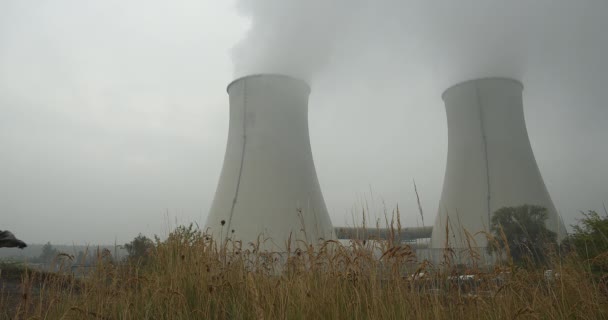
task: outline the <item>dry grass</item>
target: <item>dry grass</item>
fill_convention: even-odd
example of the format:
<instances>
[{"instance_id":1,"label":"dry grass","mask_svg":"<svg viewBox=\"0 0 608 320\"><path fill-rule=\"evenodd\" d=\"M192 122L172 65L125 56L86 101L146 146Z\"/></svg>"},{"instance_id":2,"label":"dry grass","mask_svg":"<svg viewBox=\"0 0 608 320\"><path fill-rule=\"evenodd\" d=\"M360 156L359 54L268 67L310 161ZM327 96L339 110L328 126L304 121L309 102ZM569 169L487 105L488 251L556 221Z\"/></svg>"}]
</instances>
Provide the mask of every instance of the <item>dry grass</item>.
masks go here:
<instances>
[{"instance_id":1,"label":"dry grass","mask_svg":"<svg viewBox=\"0 0 608 320\"><path fill-rule=\"evenodd\" d=\"M608 318L608 301L582 263L574 257L565 257L551 267L560 276L551 281L545 280L543 269L533 270L522 269L506 264L486 271L475 262L469 270L458 270L447 261L438 265L416 260L415 253L409 247L381 241L365 242L353 241L346 245L331 241L289 254L261 253L256 251L256 246L228 243L219 250L215 242L199 232L180 227L165 242L158 242L147 260L129 264L100 263L87 278L80 280L73 276L40 277L36 272L28 271L22 275L21 292L13 299L6 298L6 292L0 298L0 318L7 319L518 319L593 319ZM464 273L475 276L473 281L456 281L454 275ZM471 260L479 256L471 252Z\"/></svg>"}]
</instances>

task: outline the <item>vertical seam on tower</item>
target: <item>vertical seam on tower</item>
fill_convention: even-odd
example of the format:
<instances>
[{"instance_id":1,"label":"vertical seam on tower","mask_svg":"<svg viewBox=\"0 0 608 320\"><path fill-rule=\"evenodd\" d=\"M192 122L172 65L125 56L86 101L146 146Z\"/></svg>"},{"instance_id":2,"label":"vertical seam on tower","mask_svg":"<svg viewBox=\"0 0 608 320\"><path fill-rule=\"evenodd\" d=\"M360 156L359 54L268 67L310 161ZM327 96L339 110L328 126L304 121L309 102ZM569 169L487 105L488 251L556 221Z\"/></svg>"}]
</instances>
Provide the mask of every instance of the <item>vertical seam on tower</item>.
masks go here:
<instances>
[{"instance_id":1,"label":"vertical seam on tower","mask_svg":"<svg viewBox=\"0 0 608 320\"><path fill-rule=\"evenodd\" d=\"M478 85L475 83L475 90L477 103L479 111L480 119L480 126L482 138L484 157L486 173L487 202L488 227L491 222L491 191L490 174L488 154L487 138L485 129L483 108L481 104L479 93Z\"/></svg>"},{"instance_id":2,"label":"vertical seam on tower","mask_svg":"<svg viewBox=\"0 0 608 320\"><path fill-rule=\"evenodd\" d=\"M231 224L239 192L244 163L246 147L247 137L246 127L247 113L247 79L243 83L243 136L242 151L240 165L235 194L231 208L227 225L228 227L226 232L227 236L231 234Z\"/></svg>"}]
</instances>

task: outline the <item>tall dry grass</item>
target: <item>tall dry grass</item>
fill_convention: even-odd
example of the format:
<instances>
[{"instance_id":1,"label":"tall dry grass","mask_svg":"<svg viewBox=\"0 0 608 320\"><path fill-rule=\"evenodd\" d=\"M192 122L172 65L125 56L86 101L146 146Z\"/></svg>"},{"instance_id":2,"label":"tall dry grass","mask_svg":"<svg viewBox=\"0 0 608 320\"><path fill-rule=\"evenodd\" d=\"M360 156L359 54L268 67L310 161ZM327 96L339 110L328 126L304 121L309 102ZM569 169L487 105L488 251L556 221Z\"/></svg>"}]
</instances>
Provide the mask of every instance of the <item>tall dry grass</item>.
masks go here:
<instances>
[{"instance_id":1,"label":"tall dry grass","mask_svg":"<svg viewBox=\"0 0 608 320\"><path fill-rule=\"evenodd\" d=\"M48 276L29 270L22 275L20 293L10 298L4 293L0 295L0 317L6 319L595 319L608 318L608 300L586 268L575 256L555 257L550 267L557 276L547 280L543 268L529 269L520 268L508 263L488 269L472 262L467 267L452 265L449 258L452 253L446 249L444 261L436 264L418 260L411 248L388 241L352 241L347 244L329 241L287 254L258 252L259 245L230 242L218 244L197 230L182 227L175 230L165 242L158 241L147 259L124 264L101 259L94 271L83 279L69 274ZM473 275L468 279L457 275ZM479 255L470 253L471 260Z\"/></svg>"}]
</instances>

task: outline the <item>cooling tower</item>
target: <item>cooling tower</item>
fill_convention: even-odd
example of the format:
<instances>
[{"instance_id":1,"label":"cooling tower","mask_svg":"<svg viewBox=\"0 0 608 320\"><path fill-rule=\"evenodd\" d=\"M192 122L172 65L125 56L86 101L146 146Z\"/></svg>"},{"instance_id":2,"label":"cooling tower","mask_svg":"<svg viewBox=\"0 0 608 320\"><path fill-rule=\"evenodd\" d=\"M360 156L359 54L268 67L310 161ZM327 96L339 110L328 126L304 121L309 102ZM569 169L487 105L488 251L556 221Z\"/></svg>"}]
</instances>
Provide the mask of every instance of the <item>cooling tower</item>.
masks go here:
<instances>
[{"instance_id":1,"label":"cooling tower","mask_svg":"<svg viewBox=\"0 0 608 320\"><path fill-rule=\"evenodd\" d=\"M207 231L217 239L241 240L244 248L259 240L267 239L262 247L267 250L282 251L287 249L287 241L291 239L291 249L303 243L296 240L316 243L320 238L329 239L333 237L333 229L320 188L311 151L308 126L308 106L309 86L301 80L282 75L263 74L242 77L229 84L227 90L230 101L230 118L228 140L223 166L219 182L206 225Z\"/></svg>"},{"instance_id":2,"label":"cooling tower","mask_svg":"<svg viewBox=\"0 0 608 320\"><path fill-rule=\"evenodd\" d=\"M430 246L437 248L445 246L447 238L451 247L458 248L467 246L464 229L473 234L479 231L488 231L491 214L502 207L528 204L541 206L547 208L549 216L546 224L549 229L557 233L559 240L566 236L566 230L555 208L545 185L534 157L526 129L523 110L522 95L523 85L519 82L511 79L497 78L489 78L469 81L454 85L445 91L442 97L445 103L448 127L448 150L447 163L439 210L433 230ZM482 247L487 245L486 237L478 234L475 238L478 246ZM446 236L446 222L450 233Z\"/></svg>"}]
</instances>

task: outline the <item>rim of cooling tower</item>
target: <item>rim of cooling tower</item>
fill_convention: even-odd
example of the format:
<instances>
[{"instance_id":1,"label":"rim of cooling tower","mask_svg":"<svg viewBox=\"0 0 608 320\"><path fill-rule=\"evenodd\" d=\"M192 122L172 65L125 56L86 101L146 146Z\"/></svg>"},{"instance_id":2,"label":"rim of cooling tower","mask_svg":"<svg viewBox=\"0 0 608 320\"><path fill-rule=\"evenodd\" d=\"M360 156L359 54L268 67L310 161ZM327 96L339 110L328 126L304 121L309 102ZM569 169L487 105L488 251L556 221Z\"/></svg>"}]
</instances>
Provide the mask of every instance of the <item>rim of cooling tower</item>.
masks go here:
<instances>
[{"instance_id":1,"label":"rim of cooling tower","mask_svg":"<svg viewBox=\"0 0 608 320\"><path fill-rule=\"evenodd\" d=\"M283 78L298 82L299 82L305 86L310 93L311 90L310 85L304 80L296 77L283 74L275 73L256 73L258 74L253 74L244 76L237 78L232 81L227 85L226 90L229 94L229 90L231 86L237 82L250 78L261 77L272 77Z\"/></svg>"},{"instance_id":2,"label":"rim of cooling tower","mask_svg":"<svg viewBox=\"0 0 608 320\"><path fill-rule=\"evenodd\" d=\"M476 82L490 80L498 80L516 83L520 86L523 91L524 87L524 86L522 82L518 80L512 78L504 77L480 77L482 78L477 78L463 81L455 84L451 86L444 90L441 96L443 101L445 101L445 96L447 92L458 87L469 84L473 82Z\"/></svg>"}]
</instances>

